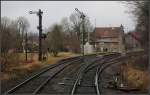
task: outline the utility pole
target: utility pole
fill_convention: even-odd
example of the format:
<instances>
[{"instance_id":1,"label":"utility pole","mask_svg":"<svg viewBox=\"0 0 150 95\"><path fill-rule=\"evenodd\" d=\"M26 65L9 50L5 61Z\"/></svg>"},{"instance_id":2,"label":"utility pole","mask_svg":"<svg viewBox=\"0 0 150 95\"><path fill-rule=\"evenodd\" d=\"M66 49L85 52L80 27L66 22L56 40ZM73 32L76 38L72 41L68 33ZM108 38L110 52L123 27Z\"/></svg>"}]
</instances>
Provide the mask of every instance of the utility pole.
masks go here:
<instances>
[{"instance_id":1,"label":"utility pole","mask_svg":"<svg viewBox=\"0 0 150 95\"><path fill-rule=\"evenodd\" d=\"M43 60L42 59L42 16L43 12L39 9L38 15L39 17L39 26L37 27L39 30L39 61Z\"/></svg>"},{"instance_id":2,"label":"utility pole","mask_svg":"<svg viewBox=\"0 0 150 95\"><path fill-rule=\"evenodd\" d=\"M95 18L95 23L94 36L94 46L96 52L96 20Z\"/></svg>"},{"instance_id":3,"label":"utility pole","mask_svg":"<svg viewBox=\"0 0 150 95\"><path fill-rule=\"evenodd\" d=\"M84 21L84 17L80 17L82 18L82 49L83 61L84 59L84 49L85 37L85 32Z\"/></svg>"},{"instance_id":4,"label":"utility pole","mask_svg":"<svg viewBox=\"0 0 150 95\"><path fill-rule=\"evenodd\" d=\"M27 42L28 42L27 39L27 32L26 30L25 42L25 50L26 60L27 62L27 47L28 49Z\"/></svg>"},{"instance_id":5,"label":"utility pole","mask_svg":"<svg viewBox=\"0 0 150 95\"><path fill-rule=\"evenodd\" d=\"M80 12L76 7L75 9L81 16L80 17L82 20L82 51L83 63L84 61L84 44L85 40L84 42L85 38L85 28L84 24L85 20L85 16L83 12Z\"/></svg>"},{"instance_id":6,"label":"utility pole","mask_svg":"<svg viewBox=\"0 0 150 95\"><path fill-rule=\"evenodd\" d=\"M42 15L43 13L40 8L39 11L31 11L28 13L33 14L37 14L37 15L39 18L39 26L37 28L39 31L39 61L43 60L42 59L42 34L43 36L42 31Z\"/></svg>"}]
</instances>

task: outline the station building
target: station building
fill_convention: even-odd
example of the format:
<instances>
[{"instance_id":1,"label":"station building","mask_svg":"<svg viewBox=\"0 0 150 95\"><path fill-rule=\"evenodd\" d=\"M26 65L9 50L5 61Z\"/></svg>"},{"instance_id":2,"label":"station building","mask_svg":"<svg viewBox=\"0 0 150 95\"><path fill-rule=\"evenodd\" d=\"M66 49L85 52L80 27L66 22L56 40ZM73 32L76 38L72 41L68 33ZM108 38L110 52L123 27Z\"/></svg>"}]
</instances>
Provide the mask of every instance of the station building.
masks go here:
<instances>
[{"instance_id":1,"label":"station building","mask_svg":"<svg viewBox=\"0 0 150 95\"><path fill-rule=\"evenodd\" d=\"M94 46L96 50L96 51L103 52L118 52L122 53L123 52L125 48L124 47L124 30L122 25L119 27L96 27L93 33L94 35L94 40L95 41L91 42Z\"/></svg>"}]
</instances>

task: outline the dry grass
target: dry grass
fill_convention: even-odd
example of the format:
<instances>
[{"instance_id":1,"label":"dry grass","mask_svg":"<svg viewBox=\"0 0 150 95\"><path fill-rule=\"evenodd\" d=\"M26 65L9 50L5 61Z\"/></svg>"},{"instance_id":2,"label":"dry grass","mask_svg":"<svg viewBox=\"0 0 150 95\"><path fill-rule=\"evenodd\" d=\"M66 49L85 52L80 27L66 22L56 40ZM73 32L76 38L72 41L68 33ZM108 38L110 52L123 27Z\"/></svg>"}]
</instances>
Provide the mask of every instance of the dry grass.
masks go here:
<instances>
[{"instance_id":1,"label":"dry grass","mask_svg":"<svg viewBox=\"0 0 150 95\"><path fill-rule=\"evenodd\" d=\"M50 64L53 64L62 59L65 59L66 58L78 56L78 54L76 54L69 52L62 52L60 53L59 53L57 57L55 57L49 54L48 56L48 60L44 63Z\"/></svg>"},{"instance_id":2,"label":"dry grass","mask_svg":"<svg viewBox=\"0 0 150 95\"><path fill-rule=\"evenodd\" d=\"M18 78L27 74L32 73L32 72L44 67L48 65L48 64L52 64L57 62L58 61L62 59L71 57L76 56L78 55L72 53L66 52L61 52L63 53L59 53L58 57L54 57L50 55L48 56L48 60L45 62L39 62L38 59L38 55L36 54L28 54L28 61L25 61L25 55L23 54L12 54L12 56L9 56L9 62L6 66L4 72L1 73L1 80L9 80L13 78Z\"/></svg>"},{"instance_id":3,"label":"dry grass","mask_svg":"<svg viewBox=\"0 0 150 95\"><path fill-rule=\"evenodd\" d=\"M124 65L124 76L127 82L129 87L137 88L141 90L142 91L148 91L149 81L148 82L149 78L148 70L145 69L145 70L138 68L134 68L137 67L136 64L139 66L142 66L138 64L144 64L143 61L141 62L143 63L137 63L139 62L135 60L139 60L139 56L138 58L134 58L130 60L129 60L127 65ZM142 60L144 59L140 59ZM144 62L146 62L145 60Z\"/></svg>"},{"instance_id":4,"label":"dry grass","mask_svg":"<svg viewBox=\"0 0 150 95\"><path fill-rule=\"evenodd\" d=\"M5 67L5 69L2 73L1 76L1 80L9 80L13 78L17 78L23 76L32 72L43 67L44 67L44 65L40 63L37 59L37 55L35 54L32 55L32 60L30 55L28 61L25 61L24 55L22 54L16 54L18 55L14 54L15 55L11 54L14 55L10 57L9 62Z\"/></svg>"},{"instance_id":5,"label":"dry grass","mask_svg":"<svg viewBox=\"0 0 150 95\"><path fill-rule=\"evenodd\" d=\"M13 78L18 78L27 74L32 73L32 72L44 67L50 65L48 64L53 64L62 59L68 58L71 57L79 56L81 54L76 54L69 52L63 52L59 53L57 57L55 57L50 54L48 55L48 59L46 61L40 62L38 60L38 54L34 54L30 53L28 55L28 61L25 61L25 54L21 53L15 53L10 55L8 59L9 59L8 62L8 63L5 68L4 72L2 72L1 76L1 80L9 80Z\"/></svg>"},{"instance_id":6,"label":"dry grass","mask_svg":"<svg viewBox=\"0 0 150 95\"><path fill-rule=\"evenodd\" d=\"M144 71L142 71L135 69L131 67L128 67L127 70L127 74L126 78L128 83L130 87L134 87L139 89L143 91L148 90L148 83L149 85L148 80L148 72Z\"/></svg>"},{"instance_id":7,"label":"dry grass","mask_svg":"<svg viewBox=\"0 0 150 95\"><path fill-rule=\"evenodd\" d=\"M48 56L48 60L44 63L48 64L52 64L55 63L60 60L63 59L71 57L80 56L82 56L82 54L77 54L70 52L62 52L60 53L59 53L57 57L55 57L50 54ZM98 52L100 53L96 53L101 55L107 55L112 53L108 52ZM95 53L91 53L89 54L85 54L88 55L95 54Z\"/></svg>"}]
</instances>

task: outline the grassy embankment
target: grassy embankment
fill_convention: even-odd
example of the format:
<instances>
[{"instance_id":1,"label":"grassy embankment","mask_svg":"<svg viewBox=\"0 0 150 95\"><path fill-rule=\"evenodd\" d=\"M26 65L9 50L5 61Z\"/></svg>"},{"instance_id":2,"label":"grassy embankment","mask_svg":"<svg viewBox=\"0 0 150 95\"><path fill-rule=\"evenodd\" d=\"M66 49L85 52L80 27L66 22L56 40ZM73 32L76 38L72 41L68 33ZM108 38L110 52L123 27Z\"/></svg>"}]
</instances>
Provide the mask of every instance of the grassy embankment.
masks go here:
<instances>
[{"instance_id":1,"label":"grassy embankment","mask_svg":"<svg viewBox=\"0 0 150 95\"><path fill-rule=\"evenodd\" d=\"M63 59L76 56L80 56L82 54L76 54L69 52L62 52L60 53L59 53L57 57L54 57L50 54L49 53L47 60L45 61L41 61L43 62L38 61L38 54L28 53L28 59L29 60L25 61L25 54L21 53L14 53L9 55L8 58L8 59L4 68L4 70L1 74L1 80L9 80L13 78L18 78L26 75L40 69L49 65L49 64L53 64L62 59ZM98 54L102 55L107 54L111 54L109 53L103 52L103 53L101 52L96 53ZM90 53L92 54L96 54L94 53ZM86 54L86 55L90 55L90 54Z\"/></svg>"},{"instance_id":2,"label":"grassy embankment","mask_svg":"<svg viewBox=\"0 0 150 95\"><path fill-rule=\"evenodd\" d=\"M127 82L129 87L134 88L136 88L140 90L145 92L148 91L149 81L148 82L149 77L148 70L148 57L146 55L142 55L144 56L134 57L130 60L128 61L126 65L124 65L124 77Z\"/></svg>"},{"instance_id":3,"label":"grassy embankment","mask_svg":"<svg viewBox=\"0 0 150 95\"><path fill-rule=\"evenodd\" d=\"M49 54L48 56L48 60L42 62L38 61L38 55L36 54L28 54L28 59L29 60L25 61L25 54L21 53L16 53L15 55L15 53L8 56L8 59L3 71L1 73L1 80L9 80L13 78L18 78L26 75L42 68L49 65L49 64L53 64L62 59L70 57L77 56L77 54L62 52L58 54L58 57L53 57L53 56Z\"/></svg>"}]
</instances>

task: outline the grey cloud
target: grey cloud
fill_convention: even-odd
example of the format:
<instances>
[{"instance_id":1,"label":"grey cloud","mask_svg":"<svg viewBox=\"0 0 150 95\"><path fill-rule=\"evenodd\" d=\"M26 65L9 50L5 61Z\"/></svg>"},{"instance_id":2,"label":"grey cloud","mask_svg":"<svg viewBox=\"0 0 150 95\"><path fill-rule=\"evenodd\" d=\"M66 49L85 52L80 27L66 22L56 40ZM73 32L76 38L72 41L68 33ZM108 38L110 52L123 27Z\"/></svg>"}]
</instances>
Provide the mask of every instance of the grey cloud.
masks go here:
<instances>
[{"instance_id":1,"label":"grey cloud","mask_svg":"<svg viewBox=\"0 0 150 95\"><path fill-rule=\"evenodd\" d=\"M31 30L37 31L36 28L36 27L38 24L38 17L35 15L30 15L28 12L31 10L38 10L39 8L43 10L44 14L43 15L43 27L47 28L56 22L60 22L63 17L69 17L71 13L75 12L74 9L74 8L78 8L89 16L92 23L94 26L94 21L96 18L96 23L97 27L106 26L118 26L121 24L125 25L125 29L127 28L130 30L134 29L135 24L129 14L125 13L126 10L128 10L128 8L122 4L115 1L2 1L1 4L1 16L6 16L11 18L14 19L17 17L22 16L26 17L30 22L31 26Z\"/></svg>"}]
</instances>

